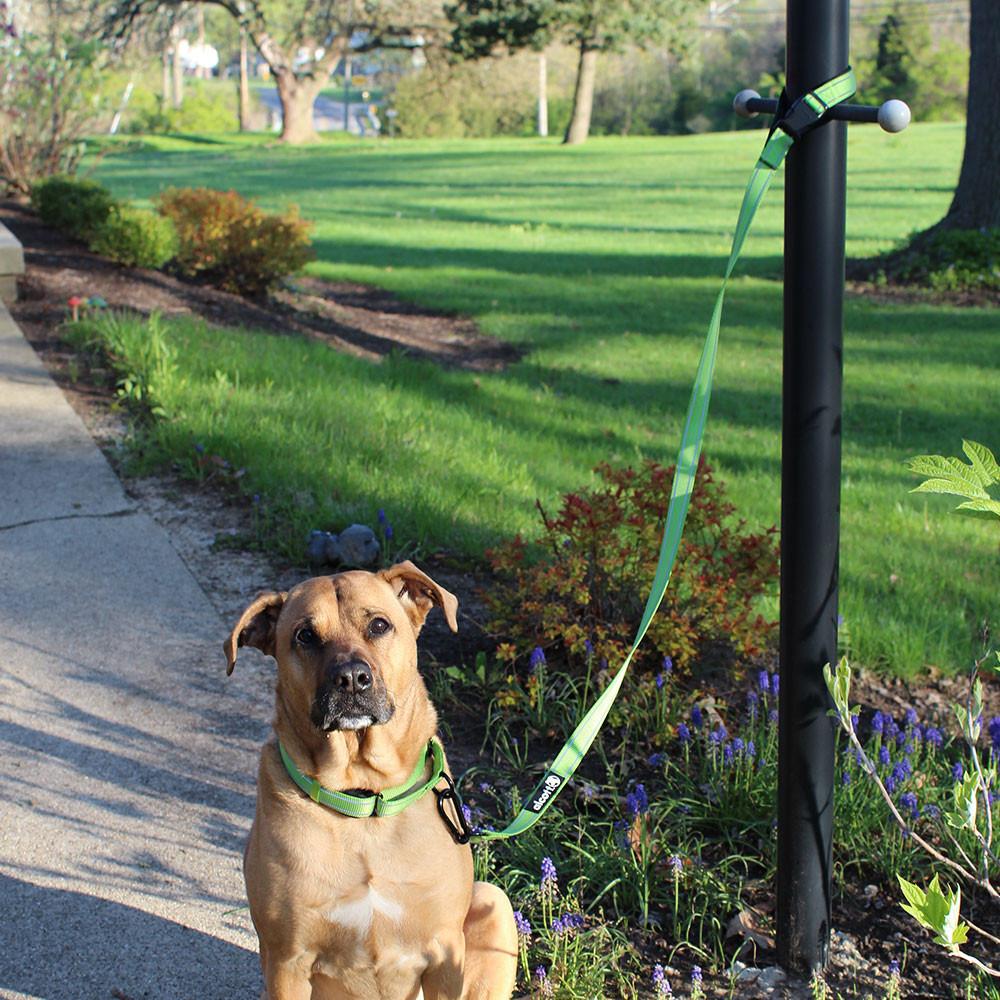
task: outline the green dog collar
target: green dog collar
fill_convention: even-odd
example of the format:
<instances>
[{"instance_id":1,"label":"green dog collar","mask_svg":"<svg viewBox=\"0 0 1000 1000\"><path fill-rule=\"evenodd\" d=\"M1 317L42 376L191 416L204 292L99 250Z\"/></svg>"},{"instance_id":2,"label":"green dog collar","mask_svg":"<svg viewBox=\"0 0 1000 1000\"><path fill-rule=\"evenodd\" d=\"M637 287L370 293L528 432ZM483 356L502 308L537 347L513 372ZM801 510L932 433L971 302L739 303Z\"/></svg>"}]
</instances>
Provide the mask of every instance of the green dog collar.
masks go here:
<instances>
[{"instance_id":1,"label":"green dog collar","mask_svg":"<svg viewBox=\"0 0 1000 1000\"><path fill-rule=\"evenodd\" d=\"M281 757L288 774L298 787L316 802L342 815L354 818L380 817L396 815L431 791L444 775L445 769L443 749L436 740L430 739L424 755L419 758L413 772L404 784L380 792L360 793L336 791L324 788L317 779L308 777L301 772L288 754L280 740L278 746ZM431 758L431 774L427 780L421 781L428 757Z\"/></svg>"}]
</instances>

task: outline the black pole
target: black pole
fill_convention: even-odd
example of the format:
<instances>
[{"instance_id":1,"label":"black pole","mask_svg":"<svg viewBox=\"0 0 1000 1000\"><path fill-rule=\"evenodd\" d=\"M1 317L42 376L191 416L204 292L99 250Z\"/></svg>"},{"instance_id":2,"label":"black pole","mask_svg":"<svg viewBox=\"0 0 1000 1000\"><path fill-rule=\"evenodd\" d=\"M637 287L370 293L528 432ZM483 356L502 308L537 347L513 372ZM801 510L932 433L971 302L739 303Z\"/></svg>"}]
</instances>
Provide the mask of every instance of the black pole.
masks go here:
<instances>
[{"instance_id":1,"label":"black pole","mask_svg":"<svg viewBox=\"0 0 1000 1000\"><path fill-rule=\"evenodd\" d=\"M821 668L836 659L841 439L842 332L846 169L846 124L832 120L799 140L787 156L785 195L785 273L781 543L781 587L778 818L777 937L778 961L787 969L805 976L827 965L830 934L834 732ZM849 0L788 0L786 88L791 101L846 70L849 59Z\"/></svg>"}]
</instances>

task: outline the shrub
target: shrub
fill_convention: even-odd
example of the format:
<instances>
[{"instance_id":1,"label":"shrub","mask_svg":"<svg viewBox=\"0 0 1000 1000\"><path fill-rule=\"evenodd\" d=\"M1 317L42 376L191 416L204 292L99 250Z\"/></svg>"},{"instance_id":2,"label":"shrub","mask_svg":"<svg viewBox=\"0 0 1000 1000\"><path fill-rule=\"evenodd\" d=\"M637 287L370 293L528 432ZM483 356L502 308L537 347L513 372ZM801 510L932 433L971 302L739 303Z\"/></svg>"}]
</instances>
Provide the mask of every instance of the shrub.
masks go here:
<instances>
[{"instance_id":1,"label":"shrub","mask_svg":"<svg viewBox=\"0 0 1000 1000\"><path fill-rule=\"evenodd\" d=\"M0 190L27 195L41 178L74 173L85 151L85 138L100 110L99 70L103 50L97 41L83 41L71 32L61 33L54 28L41 34L19 31L7 4L0 4Z\"/></svg>"},{"instance_id":2,"label":"shrub","mask_svg":"<svg viewBox=\"0 0 1000 1000\"><path fill-rule=\"evenodd\" d=\"M238 126L235 89L230 86L208 86L209 81L192 80L186 83L186 92L180 108L169 107L162 96L141 88L132 99L129 117L122 131L129 133L167 134L172 133L211 133L236 131Z\"/></svg>"},{"instance_id":3,"label":"shrub","mask_svg":"<svg viewBox=\"0 0 1000 1000\"><path fill-rule=\"evenodd\" d=\"M282 215L268 215L254 203L233 191L223 192L205 188L169 189L161 194L157 201L159 212L174 222L179 240L176 264L182 272L191 276L199 275L225 289L246 295L260 294L284 277L297 271L313 256L308 234L311 224L300 218L294 205Z\"/></svg>"},{"instance_id":4,"label":"shrub","mask_svg":"<svg viewBox=\"0 0 1000 1000\"><path fill-rule=\"evenodd\" d=\"M1000 228L978 230L945 229L933 232L925 239L915 242L913 246L899 255L897 263L890 278L904 283L928 286L936 291L960 291L976 289L1000 290Z\"/></svg>"},{"instance_id":5,"label":"shrub","mask_svg":"<svg viewBox=\"0 0 1000 1000\"><path fill-rule=\"evenodd\" d=\"M46 224L66 232L80 240L89 243L99 228L105 224L116 201L108 191L95 181L63 175L57 175L36 183L31 190L31 203L35 210Z\"/></svg>"},{"instance_id":6,"label":"shrub","mask_svg":"<svg viewBox=\"0 0 1000 1000\"><path fill-rule=\"evenodd\" d=\"M106 219L97 229L90 243L91 249L123 265L158 269L175 256L179 245L176 229L172 220L147 210L121 205L112 208Z\"/></svg>"},{"instance_id":7,"label":"shrub","mask_svg":"<svg viewBox=\"0 0 1000 1000\"><path fill-rule=\"evenodd\" d=\"M579 664L593 656L619 662L634 638L654 573L673 469L648 461L640 471L600 465L595 470L604 482L597 489L564 495L559 515L550 519L542 509L541 559L531 561L527 544L521 537L487 554L500 581L486 596L493 630L512 641L500 651L510 659L537 646L558 648ZM669 589L648 633L644 649L657 652L656 662L669 655L678 667L689 663L709 643L723 642L742 654L759 653L775 627L755 612L756 601L777 579L778 553L774 529L760 535L747 532L743 521L733 521L734 507L724 499L724 490L704 460L699 466L685 530Z\"/></svg>"}]
</instances>

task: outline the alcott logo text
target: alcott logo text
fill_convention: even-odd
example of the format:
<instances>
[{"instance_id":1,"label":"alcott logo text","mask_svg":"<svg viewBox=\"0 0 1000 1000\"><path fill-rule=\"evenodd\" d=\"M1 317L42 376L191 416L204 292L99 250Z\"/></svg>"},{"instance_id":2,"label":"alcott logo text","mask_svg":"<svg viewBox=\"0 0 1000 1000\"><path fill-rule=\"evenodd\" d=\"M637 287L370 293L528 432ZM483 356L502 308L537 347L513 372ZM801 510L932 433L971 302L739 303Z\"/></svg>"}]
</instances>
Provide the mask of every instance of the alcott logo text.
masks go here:
<instances>
[{"instance_id":1,"label":"alcott logo text","mask_svg":"<svg viewBox=\"0 0 1000 1000\"><path fill-rule=\"evenodd\" d=\"M561 785L564 779L557 775L551 773L546 775L542 783L541 791L530 803L529 808L536 813L540 813Z\"/></svg>"}]
</instances>

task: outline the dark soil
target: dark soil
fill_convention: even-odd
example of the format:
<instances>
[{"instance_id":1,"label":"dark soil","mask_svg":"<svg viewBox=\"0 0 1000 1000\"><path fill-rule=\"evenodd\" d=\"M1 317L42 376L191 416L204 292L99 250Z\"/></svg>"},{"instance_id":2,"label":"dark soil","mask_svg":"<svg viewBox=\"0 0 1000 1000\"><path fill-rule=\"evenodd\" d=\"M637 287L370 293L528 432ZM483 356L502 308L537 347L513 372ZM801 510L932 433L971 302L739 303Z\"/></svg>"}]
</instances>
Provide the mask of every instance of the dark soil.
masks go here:
<instances>
[{"instance_id":1,"label":"dark soil","mask_svg":"<svg viewBox=\"0 0 1000 1000\"><path fill-rule=\"evenodd\" d=\"M27 270L11 312L114 464L125 428L108 386L82 372L59 333L70 295L101 295L111 307L193 315L217 325L254 327L278 334L319 338L335 349L375 360L395 349L442 364L477 370L494 370L517 358L514 350L480 335L471 320L431 314L377 289L309 278L265 301L254 302L157 272L117 267L43 225L22 205L0 202L0 218L24 244ZM801 980L789 980L774 987L743 981L730 988L705 982L707 997L867 998L883 1000L890 960L903 962L902 998L963 998L964 967L946 957L899 907L895 887L862 879L834 897L830 964L826 976L829 994L813 994ZM287 586L316 572L304 565L279 564L261 554L236 551L226 540L249 535L250 515L246 502L214 482L195 484L166 476L126 482L126 489L164 528L226 621L233 621L255 591L269 587ZM460 630L457 638L433 615L421 637L422 654L430 664L473 663L476 651L492 645L483 627L481 588L489 581L484 571L459 567L442 558L421 564L460 599ZM952 726L950 703L965 699L965 680L933 675L910 683L861 671L856 678L852 697L869 713L877 708L901 718L907 707L917 707L923 721ZM742 922L756 931L741 960L766 969L775 965L772 893L765 886ZM456 772L477 759L482 726L474 705L445 711L450 736L449 753ZM1000 714L1000 684L989 684L987 716ZM650 950L650 961L662 961L674 943L666 940ZM999 934L996 917L979 910L976 922ZM670 972L671 982L687 981L690 965L680 964Z\"/></svg>"}]
</instances>

